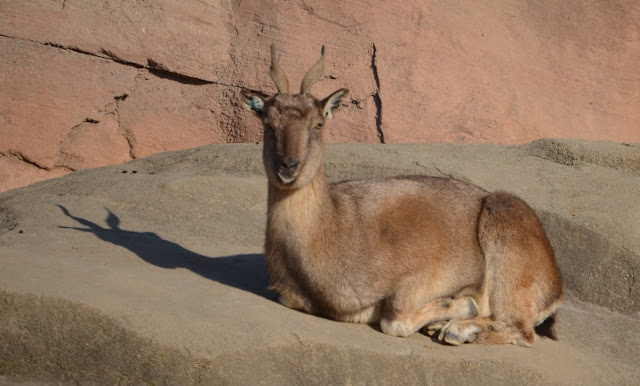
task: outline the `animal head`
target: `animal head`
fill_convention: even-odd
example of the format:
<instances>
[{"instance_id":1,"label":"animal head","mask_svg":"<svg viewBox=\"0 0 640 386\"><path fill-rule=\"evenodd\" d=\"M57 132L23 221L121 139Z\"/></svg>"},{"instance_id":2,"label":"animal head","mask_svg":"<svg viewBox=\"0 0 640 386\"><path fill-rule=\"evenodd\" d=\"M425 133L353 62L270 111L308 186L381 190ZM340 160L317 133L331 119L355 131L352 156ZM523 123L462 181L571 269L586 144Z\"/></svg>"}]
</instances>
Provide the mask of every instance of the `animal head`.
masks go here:
<instances>
[{"instance_id":1,"label":"animal head","mask_svg":"<svg viewBox=\"0 0 640 386\"><path fill-rule=\"evenodd\" d=\"M264 129L264 137L263 160L268 177L273 184L282 188L294 189L303 187L311 181L321 166L324 149L323 136L325 120L333 118L332 112L339 104L341 99L348 94L348 90L343 88L332 93L324 99L320 100L311 95L309 91L314 82L323 75L325 54L323 45L320 58L305 76L301 84L300 93L295 95L290 92L288 78L276 60L275 45L271 44L271 77L279 90L272 98L260 93L242 89L240 96L243 106L261 119Z\"/></svg>"}]
</instances>

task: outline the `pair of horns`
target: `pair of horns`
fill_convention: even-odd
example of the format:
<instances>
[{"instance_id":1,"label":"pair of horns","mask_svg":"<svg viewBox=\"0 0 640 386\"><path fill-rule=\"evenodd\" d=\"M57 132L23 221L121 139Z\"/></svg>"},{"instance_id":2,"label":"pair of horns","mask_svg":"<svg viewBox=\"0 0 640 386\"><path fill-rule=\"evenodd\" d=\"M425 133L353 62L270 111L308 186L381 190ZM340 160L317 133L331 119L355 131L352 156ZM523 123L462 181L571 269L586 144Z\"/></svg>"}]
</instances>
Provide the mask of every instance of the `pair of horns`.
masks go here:
<instances>
[{"instance_id":1,"label":"pair of horns","mask_svg":"<svg viewBox=\"0 0 640 386\"><path fill-rule=\"evenodd\" d=\"M271 63L270 74L272 79L277 87L279 92L283 94L290 94L289 86L289 82L284 71L277 61L275 50L275 45L271 43ZM321 55L319 59L309 70L306 74L301 84L300 90L300 94L307 93L313 84L324 72L324 67L325 49L323 44L321 51Z\"/></svg>"}]
</instances>

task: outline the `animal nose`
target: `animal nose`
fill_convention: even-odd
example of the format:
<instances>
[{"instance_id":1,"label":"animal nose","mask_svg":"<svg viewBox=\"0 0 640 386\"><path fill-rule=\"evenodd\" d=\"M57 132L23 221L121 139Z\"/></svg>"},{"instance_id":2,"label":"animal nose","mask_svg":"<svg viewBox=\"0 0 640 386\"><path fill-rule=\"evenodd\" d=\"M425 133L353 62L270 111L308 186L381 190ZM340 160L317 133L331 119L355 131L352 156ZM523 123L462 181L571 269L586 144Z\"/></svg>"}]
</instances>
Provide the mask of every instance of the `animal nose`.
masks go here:
<instances>
[{"instance_id":1,"label":"animal nose","mask_svg":"<svg viewBox=\"0 0 640 386\"><path fill-rule=\"evenodd\" d=\"M300 161L296 159L292 158L288 158L284 160L283 160L281 165L282 169L288 173L292 173L295 172L300 163Z\"/></svg>"}]
</instances>

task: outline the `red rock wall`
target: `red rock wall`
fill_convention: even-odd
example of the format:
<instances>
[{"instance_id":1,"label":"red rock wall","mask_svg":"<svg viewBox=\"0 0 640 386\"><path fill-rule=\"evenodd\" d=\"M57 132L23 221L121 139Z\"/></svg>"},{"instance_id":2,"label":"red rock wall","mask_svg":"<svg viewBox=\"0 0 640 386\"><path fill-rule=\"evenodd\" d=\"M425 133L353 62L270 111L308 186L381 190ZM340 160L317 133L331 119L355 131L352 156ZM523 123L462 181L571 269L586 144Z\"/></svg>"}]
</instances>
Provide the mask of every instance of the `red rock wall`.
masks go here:
<instances>
[{"instance_id":1,"label":"red rock wall","mask_svg":"<svg viewBox=\"0 0 640 386\"><path fill-rule=\"evenodd\" d=\"M274 93L268 73L270 43L275 42L291 82L296 87L307 68L316 61L321 44L326 43L328 56L325 74L314 87L314 93L321 97L342 86L352 91L328 133L330 142L473 142L522 143L543 137L640 142L640 2L620 0L601 2L563 1L422 1L238 1L152 0L146 1L0 0L0 191L85 168L117 163L159 152L221 142L259 142L261 129L253 117L240 109L237 99L239 86Z\"/></svg>"}]
</instances>

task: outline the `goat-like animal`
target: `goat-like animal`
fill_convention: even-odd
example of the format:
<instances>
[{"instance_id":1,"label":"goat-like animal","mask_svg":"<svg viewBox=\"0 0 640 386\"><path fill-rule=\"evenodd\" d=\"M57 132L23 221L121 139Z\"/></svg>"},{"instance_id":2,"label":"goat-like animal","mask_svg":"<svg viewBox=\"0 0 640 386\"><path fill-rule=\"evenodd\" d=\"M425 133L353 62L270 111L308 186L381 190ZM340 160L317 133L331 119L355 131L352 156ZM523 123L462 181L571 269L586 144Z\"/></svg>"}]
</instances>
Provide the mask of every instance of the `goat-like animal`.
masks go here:
<instances>
[{"instance_id":1,"label":"goat-like animal","mask_svg":"<svg viewBox=\"0 0 640 386\"><path fill-rule=\"evenodd\" d=\"M270 98L263 94L243 89L241 95L242 105L258 116L264 125L263 161L268 179L268 205L265 256L272 290L276 291L285 306L336 320L364 323L378 323L385 334L406 337L424 327L426 332L450 344L459 345L466 342L530 346L535 340L535 327L542 324L553 339L554 314L562 302L562 282L552 248L536 214L523 200L506 192L490 193L479 187L450 178L411 176L350 181L328 184L323 170L324 124L349 90L339 89L321 101L309 94L309 88L324 72L324 46L319 60L304 77L299 94L291 95L287 78L271 45L271 76L279 92Z\"/></svg>"}]
</instances>

